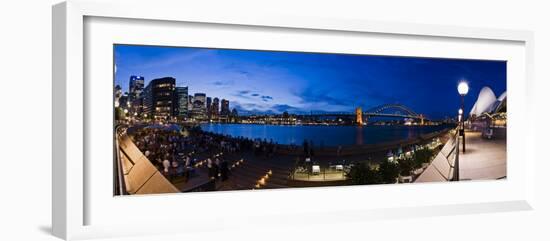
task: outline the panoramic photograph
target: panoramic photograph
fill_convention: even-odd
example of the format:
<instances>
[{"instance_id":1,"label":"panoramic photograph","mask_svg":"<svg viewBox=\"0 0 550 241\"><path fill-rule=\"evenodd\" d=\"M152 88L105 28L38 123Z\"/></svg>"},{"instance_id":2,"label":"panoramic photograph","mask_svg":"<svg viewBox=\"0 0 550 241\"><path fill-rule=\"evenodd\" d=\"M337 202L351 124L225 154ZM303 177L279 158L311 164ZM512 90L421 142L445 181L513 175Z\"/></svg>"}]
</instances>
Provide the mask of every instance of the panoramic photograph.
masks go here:
<instances>
[{"instance_id":1,"label":"panoramic photograph","mask_svg":"<svg viewBox=\"0 0 550 241\"><path fill-rule=\"evenodd\" d=\"M115 44L113 48L113 126L114 154L113 195L134 195L172 193L361 185L404 185L419 183L494 180L506 179L506 133L507 128L506 61L351 54L156 46Z\"/></svg>"}]
</instances>

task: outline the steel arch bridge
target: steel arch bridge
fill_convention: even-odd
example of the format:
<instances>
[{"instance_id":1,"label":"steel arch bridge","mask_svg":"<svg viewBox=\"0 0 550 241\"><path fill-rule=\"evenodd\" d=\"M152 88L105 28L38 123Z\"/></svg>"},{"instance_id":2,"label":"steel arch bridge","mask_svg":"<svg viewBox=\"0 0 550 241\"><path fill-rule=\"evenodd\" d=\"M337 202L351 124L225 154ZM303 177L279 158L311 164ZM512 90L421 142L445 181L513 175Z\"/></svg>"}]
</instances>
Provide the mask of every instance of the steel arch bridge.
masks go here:
<instances>
[{"instance_id":1,"label":"steel arch bridge","mask_svg":"<svg viewBox=\"0 0 550 241\"><path fill-rule=\"evenodd\" d=\"M419 119L423 118L423 115L419 114L418 114L406 106L405 106L401 104L382 104L384 105L377 106L373 108L369 109L362 114L365 116L382 116L399 117L408 118ZM397 112L391 113L385 113L386 110L392 110L390 109L395 109L401 111L402 113Z\"/></svg>"},{"instance_id":2,"label":"steel arch bridge","mask_svg":"<svg viewBox=\"0 0 550 241\"><path fill-rule=\"evenodd\" d=\"M401 104L384 104L369 109L365 111L361 111L362 117L396 117L416 119L424 119L424 116ZM358 114L357 112L312 112L306 115L309 116L320 117L337 116L354 116ZM390 110L398 110L395 112L387 112Z\"/></svg>"},{"instance_id":3,"label":"steel arch bridge","mask_svg":"<svg viewBox=\"0 0 550 241\"><path fill-rule=\"evenodd\" d=\"M356 111L352 112L314 112L294 114L301 117L309 118L330 117L354 118L358 124L362 124L367 122L369 118L376 117L389 117L406 118L418 120L423 124L426 119L424 115L417 113L408 107L404 105L400 104L385 104L376 106L366 110L362 112L361 107L356 108ZM256 114L247 112L246 114L261 115L257 113ZM396 110L392 113L391 110Z\"/></svg>"}]
</instances>

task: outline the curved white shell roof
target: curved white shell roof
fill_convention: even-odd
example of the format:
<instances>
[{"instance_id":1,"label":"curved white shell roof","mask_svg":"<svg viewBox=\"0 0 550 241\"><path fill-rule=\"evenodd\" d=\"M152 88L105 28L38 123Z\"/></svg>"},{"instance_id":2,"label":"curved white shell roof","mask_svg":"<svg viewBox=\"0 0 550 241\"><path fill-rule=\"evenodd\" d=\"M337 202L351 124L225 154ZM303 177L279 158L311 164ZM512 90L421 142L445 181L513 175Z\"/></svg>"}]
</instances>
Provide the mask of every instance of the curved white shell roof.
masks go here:
<instances>
[{"instance_id":1,"label":"curved white shell roof","mask_svg":"<svg viewBox=\"0 0 550 241\"><path fill-rule=\"evenodd\" d=\"M495 102L497 101L497 99L493 91L488 87L483 87L480 92L478 96L478 98L471 111L470 110L470 115L474 115L478 116L484 113L485 112L491 112ZM503 95L505 96L505 92Z\"/></svg>"},{"instance_id":2,"label":"curved white shell roof","mask_svg":"<svg viewBox=\"0 0 550 241\"><path fill-rule=\"evenodd\" d=\"M506 91L502 93L497 99L500 103L501 102L506 99L507 95L507 92Z\"/></svg>"}]
</instances>

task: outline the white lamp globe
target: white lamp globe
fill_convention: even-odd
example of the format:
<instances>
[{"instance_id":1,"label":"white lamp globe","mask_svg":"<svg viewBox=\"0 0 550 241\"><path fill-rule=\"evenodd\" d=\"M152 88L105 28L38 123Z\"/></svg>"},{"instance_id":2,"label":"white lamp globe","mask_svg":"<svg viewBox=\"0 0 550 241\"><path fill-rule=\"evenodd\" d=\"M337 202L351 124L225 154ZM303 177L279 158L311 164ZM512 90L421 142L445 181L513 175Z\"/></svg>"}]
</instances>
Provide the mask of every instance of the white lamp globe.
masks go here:
<instances>
[{"instance_id":1,"label":"white lamp globe","mask_svg":"<svg viewBox=\"0 0 550 241\"><path fill-rule=\"evenodd\" d=\"M467 94L469 90L469 87L467 82L465 81L461 81L463 82L460 82L457 89L458 89L459 94L463 96Z\"/></svg>"},{"instance_id":2,"label":"white lamp globe","mask_svg":"<svg viewBox=\"0 0 550 241\"><path fill-rule=\"evenodd\" d=\"M459 109L458 112L459 115L462 115L463 111L462 109Z\"/></svg>"}]
</instances>

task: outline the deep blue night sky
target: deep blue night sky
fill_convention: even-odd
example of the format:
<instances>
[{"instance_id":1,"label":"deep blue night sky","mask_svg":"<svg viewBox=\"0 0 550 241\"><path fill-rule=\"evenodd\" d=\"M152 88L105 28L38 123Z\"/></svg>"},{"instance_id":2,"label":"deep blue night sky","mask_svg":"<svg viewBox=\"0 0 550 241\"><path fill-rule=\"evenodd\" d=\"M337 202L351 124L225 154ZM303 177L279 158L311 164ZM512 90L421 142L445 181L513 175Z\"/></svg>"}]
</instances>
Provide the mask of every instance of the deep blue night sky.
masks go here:
<instances>
[{"instance_id":1,"label":"deep blue night sky","mask_svg":"<svg viewBox=\"0 0 550 241\"><path fill-rule=\"evenodd\" d=\"M352 111L359 106L365 110L378 105L388 103L400 103L433 119L456 115L460 102L456 87L461 79L467 80L470 86L470 91L466 98L466 110L469 111L474 103L481 88L487 86L492 89L497 97L506 90L506 61L469 60L355 55L217 49L115 45L115 84L120 85L124 91L128 91L129 75L145 76L145 86L152 79L169 76L176 78L177 86L189 86L189 95L200 91L210 97L224 98L230 100L230 108L236 108L240 111L270 112L279 113L287 110L291 113L315 111Z\"/></svg>"}]
</instances>

